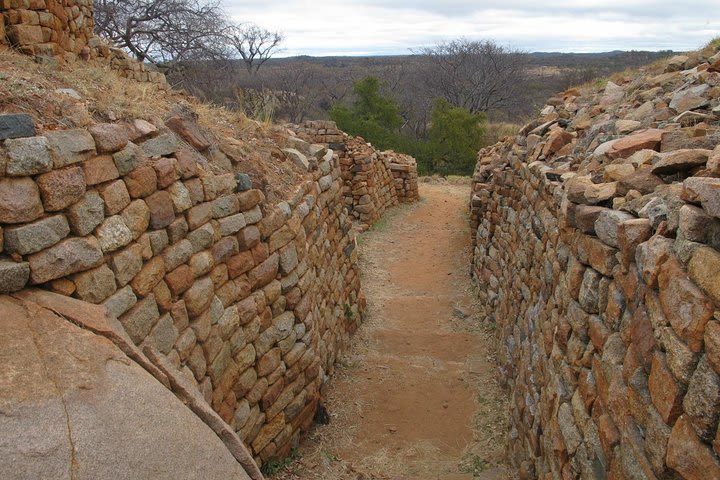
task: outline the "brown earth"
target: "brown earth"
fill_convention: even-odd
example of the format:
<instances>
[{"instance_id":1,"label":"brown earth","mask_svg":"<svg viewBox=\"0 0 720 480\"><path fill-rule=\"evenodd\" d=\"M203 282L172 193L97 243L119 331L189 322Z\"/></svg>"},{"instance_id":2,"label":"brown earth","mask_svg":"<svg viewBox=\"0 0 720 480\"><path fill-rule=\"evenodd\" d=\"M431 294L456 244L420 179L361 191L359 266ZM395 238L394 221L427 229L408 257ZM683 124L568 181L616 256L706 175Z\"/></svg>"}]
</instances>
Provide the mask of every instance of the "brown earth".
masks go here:
<instances>
[{"instance_id":1,"label":"brown earth","mask_svg":"<svg viewBox=\"0 0 720 480\"><path fill-rule=\"evenodd\" d=\"M485 325L474 315L472 287L467 271L470 250L466 208L469 191L468 185L420 184L420 204L395 208L359 239L363 282L368 301L368 313L366 321L354 338L350 351L342 356L333 378L326 388L326 406L331 418L330 425L317 425L295 454L297 458L274 477L285 479L433 479L444 480L513 478L502 464L505 442L507 398L496 382L492 325Z\"/></svg>"}]
</instances>

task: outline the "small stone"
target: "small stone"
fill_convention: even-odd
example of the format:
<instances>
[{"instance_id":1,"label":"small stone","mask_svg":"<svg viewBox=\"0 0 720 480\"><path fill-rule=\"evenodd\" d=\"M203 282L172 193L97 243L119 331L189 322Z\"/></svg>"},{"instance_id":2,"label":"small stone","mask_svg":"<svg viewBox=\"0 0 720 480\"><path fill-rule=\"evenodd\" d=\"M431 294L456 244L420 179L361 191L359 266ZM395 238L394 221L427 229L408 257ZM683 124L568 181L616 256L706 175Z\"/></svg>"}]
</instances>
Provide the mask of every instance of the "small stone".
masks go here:
<instances>
[{"instance_id":1,"label":"small stone","mask_svg":"<svg viewBox=\"0 0 720 480\"><path fill-rule=\"evenodd\" d=\"M172 115L165 123L169 128L197 150L202 152L210 147L210 142L193 119L183 115Z\"/></svg>"},{"instance_id":2,"label":"small stone","mask_svg":"<svg viewBox=\"0 0 720 480\"><path fill-rule=\"evenodd\" d=\"M96 191L87 191L83 198L68 209L67 216L72 231L75 235L84 236L92 232L105 218L105 209L103 200Z\"/></svg>"},{"instance_id":3,"label":"small stone","mask_svg":"<svg viewBox=\"0 0 720 480\"><path fill-rule=\"evenodd\" d=\"M703 209L709 214L720 219L720 179L715 178L695 177L690 177L683 182L683 191L682 195L684 200L702 204Z\"/></svg>"},{"instance_id":4,"label":"small stone","mask_svg":"<svg viewBox=\"0 0 720 480\"><path fill-rule=\"evenodd\" d=\"M155 192L158 188L155 170L150 165L140 165L123 177L124 181L131 198L143 198L148 196Z\"/></svg>"},{"instance_id":5,"label":"small stone","mask_svg":"<svg viewBox=\"0 0 720 480\"><path fill-rule=\"evenodd\" d=\"M150 340L157 348L160 352L166 355L169 354L175 343L178 337L178 332L174 324L170 314L165 314L160 318L155 326L150 333Z\"/></svg>"},{"instance_id":6,"label":"small stone","mask_svg":"<svg viewBox=\"0 0 720 480\"><path fill-rule=\"evenodd\" d=\"M154 161L152 165L156 173L158 186L159 189L165 189L180 178L180 176L176 168L177 160L173 158L161 158Z\"/></svg>"},{"instance_id":7,"label":"small stone","mask_svg":"<svg viewBox=\"0 0 720 480\"><path fill-rule=\"evenodd\" d=\"M136 244L134 244L123 250L114 254L108 262L115 275L118 285L123 286L127 285L141 270L143 266L142 252L141 251L142 247Z\"/></svg>"},{"instance_id":8,"label":"small stone","mask_svg":"<svg viewBox=\"0 0 720 480\"><path fill-rule=\"evenodd\" d=\"M146 155L150 157L172 155L177 150L178 144L177 138L173 133L168 133L148 140L140 144L141 147Z\"/></svg>"},{"instance_id":9,"label":"small stone","mask_svg":"<svg viewBox=\"0 0 720 480\"><path fill-rule=\"evenodd\" d=\"M252 181L248 175L244 173L238 173L235 177L237 183L237 187L236 192L243 192L252 189Z\"/></svg>"},{"instance_id":10,"label":"small stone","mask_svg":"<svg viewBox=\"0 0 720 480\"><path fill-rule=\"evenodd\" d=\"M93 269L74 275L72 279L75 284L78 297L82 300L91 303L98 304L102 302L112 295L116 290L115 277L112 271L105 265L101 265L100 267Z\"/></svg>"},{"instance_id":11,"label":"small stone","mask_svg":"<svg viewBox=\"0 0 720 480\"><path fill-rule=\"evenodd\" d=\"M5 146L8 158L6 168L6 174L9 176L30 176L51 171L53 167L53 163L50 154L49 145L46 137L42 136L25 138L9 139L5 141Z\"/></svg>"},{"instance_id":12,"label":"small stone","mask_svg":"<svg viewBox=\"0 0 720 480\"><path fill-rule=\"evenodd\" d=\"M619 180L619 193L625 195L631 190L635 190L639 192L643 195L653 193L657 187L665 183L656 175L652 173L651 169L645 168L641 168L636 171L626 176Z\"/></svg>"},{"instance_id":13,"label":"small stone","mask_svg":"<svg viewBox=\"0 0 720 480\"><path fill-rule=\"evenodd\" d=\"M114 317L118 318L130 309L134 305L137 303L137 298L129 285L118 291L107 299L105 300L103 304Z\"/></svg>"},{"instance_id":14,"label":"small stone","mask_svg":"<svg viewBox=\"0 0 720 480\"><path fill-rule=\"evenodd\" d=\"M12 224L29 222L41 217L44 211L40 198L40 192L35 182L29 178L19 178L15 179L7 178L0 178L0 223L7 223Z\"/></svg>"},{"instance_id":15,"label":"small stone","mask_svg":"<svg viewBox=\"0 0 720 480\"><path fill-rule=\"evenodd\" d=\"M123 326L128 334L135 344L139 345L148 335L160 316L155 298L152 294L140 301L136 304L126 313L119 318L120 322Z\"/></svg>"},{"instance_id":16,"label":"small stone","mask_svg":"<svg viewBox=\"0 0 720 480\"><path fill-rule=\"evenodd\" d=\"M96 230L96 235L102 250L105 253L114 251L129 244L133 239L132 233L123 220L121 216L115 215L106 219Z\"/></svg>"},{"instance_id":17,"label":"small stone","mask_svg":"<svg viewBox=\"0 0 720 480\"><path fill-rule=\"evenodd\" d=\"M162 255L164 259L167 270L173 270L182 264L189 262L193 252L193 247L189 240L185 239L173 245L165 250Z\"/></svg>"},{"instance_id":18,"label":"small stone","mask_svg":"<svg viewBox=\"0 0 720 480\"><path fill-rule=\"evenodd\" d=\"M61 170L56 170L39 176L37 180L37 184L40 189L40 195L46 210L52 212L64 209L81 199L85 194L85 177L81 167L74 167Z\"/></svg>"},{"instance_id":19,"label":"small stone","mask_svg":"<svg viewBox=\"0 0 720 480\"><path fill-rule=\"evenodd\" d=\"M102 197L104 204L106 216L114 215L120 212L129 205L131 200L125 184L122 180L116 180L100 189L100 194Z\"/></svg>"},{"instance_id":20,"label":"small stone","mask_svg":"<svg viewBox=\"0 0 720 480\"><path fill-rule=\"evenodd\" d=\"M103 260L103 255L98 241L93 236L81 238L71 238L64 240L50 248L34 254L29 257L32 282L36 284L43 283L75 273L99 266Z\"/></svg>"},{"instance_id":21,"label":"small stone","mask_svg":"<svg viewBox=\"0 0 720 480\"><path fill-rule=\"evenodd\" d=\"M706 324L712 316L714 310L713 305L702 292L687 276L678 262L671 257L662 266L658 277L660 301L665 315L675 331L681 339L685 340L692 351L697 352L702 351L704 329Z\"/></svg>"},{"instance_id":22,"label":"small stone","mask_svg":"<svg viewBox=\"0 0 720 480\"><path fill-rule=\"evenodd\" d=\"M226 217L219 220L219 227L221 236L226 236L234 234L240 231L245 225L245 221L244 217L242 213L238 213L238 214Z\"/></svg>"},{"instance_id":23,"label":"small stone","mask_svg":"<svg viewBox=\"0 0 720 480\"><path fill-rule=\"evenodd\" d=\"M82 166L87 185L96 185L117 179L119 177L119 173L111 156L104 155L102 156L98 156L84 162Z\"/></svg>"},{"instance_id":24,"label":"small stone","mask_svg":"<svg viewBox=\"0 0 720 480\"><path fill-rule=\"evenodd\" d=\"M595 222L594 229L597 236L605 243L614 247L618 247L618 240L617 236L619 223L634 219L633 216L623 212L608 209L601 212Z\"/></svg>"},{"instance_id":25,"label":"small stone","mask_svg":"<svg viewBox=\"0 0 720 480\"><path fill-rule=\"evenodd\" d=\"M308 171L310 165L308 160L306 156L297 150L290 148L286 148L282 150L286 155L286 157L292 161L296 166L304 171Z\"/></svg>"},{"instance_id":26,"label":"small stone","mask_svg":"<svg viewBox=\"0 0 720 480\"><path fill-rule=\"evenodd\" d=\"M166 271L164 261L162 257L154 257L148 261L130 283L135 293L141 297L147 296L157 286L160 281L162 281Z\"/></svg>"},{"instance_id":27,"label":"small stone","mask_svg":"<svg viewBox=\"0 0 720 480\"><path fill-rule=\"evenodd\" d=\"M711 449L700 441L687 416L681 415L674 426L668 443L667 454L667 465L680 474L684 478L690 480L703 480L713 478L720 478L720 462Z\"/></svg>"},{"instance_id":28,"label":"small stone","mask_svg":"<svg viewBox=\"0 0 720 480\"><path fill-rule=\"evenodd\" d=\"M690 278L706 293L718 304L720 304L720 253L716 250L709 247L703 246L695 249L688 266L688 273Z\"/></svg>"},{"instance_id":29,"label":"small stone","mask_svg":"<svg viewBox=\"0 0 720 480\"><path fill-rule=\"evenodd\" d=\"M120 214L125 224L131 232L134 240L138 239L148 228L150 219L150 211L145 202L141 200L135 200L128 205Z\"/></svg>"},{"instance_id":30,"label":"small stone","mask_svg":"<svg viewBox=\"0 0 720 480\"><path fill-rule=\"evenodd\" d=\"M170 225L175 219L174 206L170 194L166 191L157 191L145 199L146 202L150 210L150 227L154 229L164 228Z\"/></svg>"},{"instance_id":31,"label":"small stone","mask_svg":"<svg viewBox=\"0 0 720 480\"><path fill-rule=\"evenodd\" d=\"M113 159L120 174L124 176L128 174L138 166L145 162L147 158L145 154L141 148L131 142L129 142L125 148L113 155Z\"/></svg>"},{"instance_id":32,"label":"small stone","mask_svg":"<svg viewBox=\"0 0 720 480\"><path fill-rule=\"evenodd\" d=\"M28 224L18 227L10 227L6 229L4 233L5 241L5 250L9 253L17 253L21 255L25 255L37 252L56 244L70 233L70 229L67 221L65 217L61 215L45 218L34 223Z\"/></svg>"},{"instance_id":33,"label":"small stone","mask_svg":"<svg viewBox=\"0 0 720 480\"><path fill-rule=\"evenodd\" d=\"M95 141L88 131L81 129L73 130L58 130L45 133L49 144L54 164L54 168L59 168L76 163L82 162L96 154L95 145Z\"/></svg>"},{"instance_id":34,"label":"small stone","mask_svg":"<svg viewBox=\"0 0 720 480\"><path fill-rule=\"evenodd\" d=\"M190 193L184 184L179 181L177 181L170 185L167 189L173 203L174 209L176 214L179 214L191 208L192 206L192 200L190 196Z\"/></svg>"},{"instance_id":35,"label":"small stone","mask_svg":"<svg viewBox=\"0 0 720 480\"><path fill-rule=\"evenodd\" d=\"M212 281L209 277L203 277L205 278L198 279L188 291L183 296L184 301L189 314L194 317L198 316L208 308L213 299L214 287Z\"/></svg>"},{"instance_id":36,"label":"small stone","mask_svg":"<svg viewBox=\"0 0 720 480\"><path fill-rule=\"evenodd\" d=\"M0 141L2 140L26 137L31 137L35 136L36 132L33 120L31 116L27 114L4 114L0 116Z\"/></svg>"},{"instance_id":37,"label":"small stone","mask_svg":"<svg viewBox=\"0 0 720 480\"><path fill-rule=\"evenodd\" d=\"M30 273L29 263L25 262L17 262L4 258L0 257L0 293L12 293L23 289L29 281Z\"/></svg>"},{"instance_id":38,"label":"small stone","mask_svg":"<svg viewBox=\"0 0 720 480\"><path fill-rule=\"evenodd\" d=\"M95 141L98 152L105 153L113 153L121 150L127 146L129 137L127 128L123 125L105 123L103 124L96 124L89 127L89 131Z\"/></svg>"},{"instance_id":39,"label":"small stone","mask_svg":"<svg viewBox=\"0 0 720 480\"><path fill-rule=\"evenodd\" d=\"M706 164L711 151L702 149L681 149L670 152L661 153L651 169L653 174L665 175L687 170Z\"/></svg>"}]
</instances>

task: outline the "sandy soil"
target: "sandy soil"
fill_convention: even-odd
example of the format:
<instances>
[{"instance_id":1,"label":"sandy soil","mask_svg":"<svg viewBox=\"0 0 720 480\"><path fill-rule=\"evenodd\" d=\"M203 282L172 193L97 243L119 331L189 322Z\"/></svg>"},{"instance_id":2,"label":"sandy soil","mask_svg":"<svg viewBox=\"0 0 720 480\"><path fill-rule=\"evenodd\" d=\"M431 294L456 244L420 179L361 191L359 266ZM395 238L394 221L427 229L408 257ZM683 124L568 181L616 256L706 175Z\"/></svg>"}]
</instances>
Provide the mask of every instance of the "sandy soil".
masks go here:
<instances>
[{"instance_id":1,"label":"sandy soil","mask_svg":"<svg viewBox=\"0 0 720 480\"><path fill-rule=\"evenodd\" d=\"M474 296L468 274L470 262L469 229L466 210L469 187L465 185L421 184L421 203L394 208L359 239L363 283L368 302L367 320L354 337L350 351L344 355L325 391L326 405L331 417L330 425L317 425L302 442L294 460L272 478L289 479L433 479L444 480L513 478L502 463L508 399L497 384L491 325L485 325L473 313Z\"/></svg>"}]
</instances>

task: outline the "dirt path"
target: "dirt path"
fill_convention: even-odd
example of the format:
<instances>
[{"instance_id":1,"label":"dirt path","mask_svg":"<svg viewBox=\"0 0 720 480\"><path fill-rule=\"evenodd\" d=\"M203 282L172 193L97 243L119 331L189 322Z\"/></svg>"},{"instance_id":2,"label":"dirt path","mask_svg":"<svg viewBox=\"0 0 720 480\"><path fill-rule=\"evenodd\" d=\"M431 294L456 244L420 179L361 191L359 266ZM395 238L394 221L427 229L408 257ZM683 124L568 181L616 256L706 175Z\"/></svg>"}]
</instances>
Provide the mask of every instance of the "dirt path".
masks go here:
<instances>
[{"instance_id":1,"label":"dirt path","mask_svg":"<svg viewBox=\"0 0 720 480\"><path fill-rule=\"evenodd\" d=\"M421 184L421 203L393 209L372 229L360 238L363 288L368 299L368 319L355 336L350 351L344 356L325 392L331 420L328 426L316 426L297 453L298 458L275 478L290 479L433 479L444 480L513 478L501 467L506 419L506 400L495 379L491 326L483 325L473 315L473 295L468 274L470 249L466 207L469 190L467 186Z\"/></svg>"}]
</instances>

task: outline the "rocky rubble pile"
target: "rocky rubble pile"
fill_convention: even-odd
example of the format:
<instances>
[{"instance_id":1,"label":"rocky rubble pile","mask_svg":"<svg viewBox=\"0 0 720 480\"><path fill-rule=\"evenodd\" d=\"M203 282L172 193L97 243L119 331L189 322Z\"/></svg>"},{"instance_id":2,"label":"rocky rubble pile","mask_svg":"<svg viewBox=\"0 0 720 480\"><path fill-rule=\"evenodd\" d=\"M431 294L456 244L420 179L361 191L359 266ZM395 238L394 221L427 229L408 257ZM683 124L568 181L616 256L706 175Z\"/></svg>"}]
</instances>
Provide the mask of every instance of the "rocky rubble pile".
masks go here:
<instances>
[{"instance_id":1,"label":"rocky rubble pile","mask_svg":"<svg viewBox=\"0 0 720 480\"><path fill-rule=\"evenodd\" d=\"M471 206L475 245L473 273L478 283L485 316L497 324L503 376L512 392L510 451L524 478L678 478L697 479L720 478L720 301L720 54L709 48L701 52L675 57L595 89L571 89L549 100L539 119L523 128L517 136L480 152L475 174Z\"/></svg>"}]
</instances>

